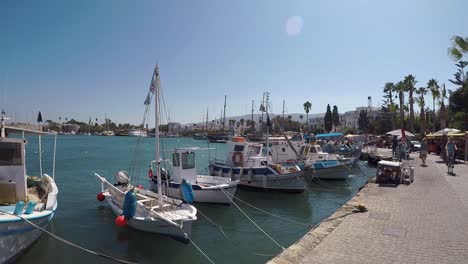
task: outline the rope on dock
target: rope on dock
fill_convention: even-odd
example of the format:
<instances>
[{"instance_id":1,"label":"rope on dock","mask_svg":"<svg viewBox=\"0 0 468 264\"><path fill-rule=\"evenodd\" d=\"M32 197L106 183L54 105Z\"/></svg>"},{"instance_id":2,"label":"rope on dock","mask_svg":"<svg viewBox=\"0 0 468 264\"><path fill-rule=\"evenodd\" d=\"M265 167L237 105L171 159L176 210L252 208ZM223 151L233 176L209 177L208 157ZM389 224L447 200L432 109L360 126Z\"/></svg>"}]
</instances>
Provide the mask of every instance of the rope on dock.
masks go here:
<instances>
[{"instance_id":1,"label":"rope on dock","mask_svg":"<svg viewBox=\"0 0 468 264\"><path fill-rule=\"evenodd\" d=\"M281 245L267 233L256 223L236 204L233 200L231 200L232 204L234 204L245 217L249 220L261 231L271 240L279 247L283 250L286 249ZM221 188L222 192L229 198L230 198L228 194L227 194L223 188Z\"/></svg>"},{"instance_id":2,"label":"rope on dock","mask_svg":"<svg viewBox=\"0 0 468 264\"><path fill-rule=\"evenodd\" d=\"M108 259L121 263L128 264L134 264L138 262L134 262L118 259L114 257L82 247L69 241L58 236L54 234L39 226L25 218L24 217L0 210L0 212L11 216L17 217L23 220L28 223L35 228L45 233L53 238L70 246L75 247L91 254Z\"/></svg>"}]
</instances>

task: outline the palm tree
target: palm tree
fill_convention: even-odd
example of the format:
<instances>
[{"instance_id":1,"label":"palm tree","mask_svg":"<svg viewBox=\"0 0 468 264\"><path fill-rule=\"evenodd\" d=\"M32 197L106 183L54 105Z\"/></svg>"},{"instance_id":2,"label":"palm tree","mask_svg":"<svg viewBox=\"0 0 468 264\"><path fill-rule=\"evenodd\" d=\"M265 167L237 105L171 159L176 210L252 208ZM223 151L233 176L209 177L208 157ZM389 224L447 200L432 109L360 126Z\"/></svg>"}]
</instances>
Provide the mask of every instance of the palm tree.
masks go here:
<instances>
[{"instance_id":1,"label":"palm tree","mask_svg":"<svg viewBox=\"0 0 468 264\"><path fill-rule=\"evenodd\" d=\"M407 75L404 79L405 90L409 93L409 130L414 132L414 109L413 107L414 103L414 99L413 94L415 90L415 86L417 82L414 76L410 74L411 75Z\"/></svg>"},{"instance_id":2,"label":"palm tree","mask_svg":"<svg viewBox=\"0 0 468 264\"><path fill-rule=\"evenodd\" d=\"M448 52L450 56L455 61L459 61L463 59L463 57L468 55L468 37L462 38L464 37L458 36L454 36L452 39L452 47L448 48Z\"/></svg>"},{"instance_id":3,"label":"palm tree","mask_svg":"<svg viewBox=\"0 0 468 264\"><path fill-rule=\"evenodd\" d=\"M312 106L312 104L308 101L306 101L303 105L304 109L306 113L307 118L306 120L307 126L307 130L309 130L309 121L308 114Z\"/></svg>"},{"instance_id":4,"label":"palm tree","mask_svg":"<svg viewBox=\"0 0 468 264\"><path fill-rule=\"evenodd\" d=\"M420 117L421 127L420 131L423 136L425 134L426 124L425 111L424 113L425 105L425 95L427 94L427 90L425 87L421 87L417 89L416 92L419 96L416 100L417 103L420 108Z\"/></svg>"},{"instance_id":5,"label":"palm tree","mask_svg":"<svg viewBox=\"0 0 468 264\"><path fill-rule=\"evenodd\" d=\"M435 123L435 103L436 99L440 97L440 93L439 88L440 88L437 81L438 80L432 79L428 81L427 87L431 93L433 100L433 108L432 112L433 116L433 131L435 131L436 124Z\"/></svg>"},{"instance_id":6,"label":"palm tree","mask_svg":"<svg viewBox=\"0 0 468 264\"><path fill-rule=\"evenodd\" d=\"M299 117L301 121L301 125L302 123L303 117L302 113Z\"/></svg>"},{"instance_id":7,"label":"palm tree","mask_svg":"<svg viewBox=\"0 0 468 264\"><path fill-rule=\"evenodd\" d=\"M440 120L441 128L442 129L446 128L446 124L448 119L448 114L447 110L445 106L445 99L447 99L447 91L445 87L445 84L443 84L440 95L440 103L439 116Z\"/></svg>"},{"instance_id":8,"label":"palm tree","mask_svg":"<svg viewBox=\"0 0 468 264\"><path fill-rule=\"evenodd\" d=\"M392 119L392 129L394 129L396 124L396 114L395 116L396 109L395 105L393 101L393 92L395 92L395 86L393 82L387 82L384 87L384 93L386 93L385 99L386 97L389 104L388 107L391 113Z\"/></svg>"},{"instance_id":9,"label":"palm tree","mask_svg":"<svg viewBox=\"0 0 468 264\"><path fill-rule=\"evenodd\" d=\"M395 91L399 92L398 93L399 100L400 118L400 128L405 128L404 115L404 106L405 108L404 98L405 86L403 82L404 81L399 81L395 86Z\"/></svg>"}]
</instances>

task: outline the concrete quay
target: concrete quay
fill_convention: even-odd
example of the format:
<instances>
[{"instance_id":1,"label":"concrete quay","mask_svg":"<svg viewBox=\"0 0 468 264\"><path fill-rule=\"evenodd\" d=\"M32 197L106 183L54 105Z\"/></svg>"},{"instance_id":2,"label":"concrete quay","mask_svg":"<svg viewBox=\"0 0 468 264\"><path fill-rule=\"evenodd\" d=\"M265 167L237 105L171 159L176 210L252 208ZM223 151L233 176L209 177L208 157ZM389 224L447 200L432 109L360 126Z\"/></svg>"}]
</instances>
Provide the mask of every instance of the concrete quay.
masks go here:
<instances>
[{"instance_id":1,"label":"concrete quay","mask_svg":"<svg viewBox=\"0 0 468 264\"><path fill-rule=\"evenodd\" d=\"M410 185L400 185L396 187L381 187L374 183L369 183L351 200L321 224L287 249L268 262L270 264L311 263L468 263L468 164L456 164L454 170L455 175L448 175L446 166L438 156L428 154L427 167L420 166L421 162L417 154L411 154L411 163L415 168L415 182ZM350 213L359 202L367 207L368 211L363 213Z\"/></svg>"}]
</instances>

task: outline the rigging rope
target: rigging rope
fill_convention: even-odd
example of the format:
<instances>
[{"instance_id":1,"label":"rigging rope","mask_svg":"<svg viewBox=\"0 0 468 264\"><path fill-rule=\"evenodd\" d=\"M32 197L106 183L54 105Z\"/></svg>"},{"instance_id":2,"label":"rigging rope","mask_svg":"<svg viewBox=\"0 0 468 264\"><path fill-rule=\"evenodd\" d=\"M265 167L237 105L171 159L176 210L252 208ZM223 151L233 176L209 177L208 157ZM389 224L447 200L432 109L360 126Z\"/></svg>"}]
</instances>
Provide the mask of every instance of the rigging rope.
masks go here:
<instances>
[{"instance_id":1,"label":"rigging rope","mask_svg":"<svg viewBox=\"0 0 468 264\"><path fill-rule=\"evenodd\" d=\"M197 245L183 229L179 226L179 228L183 231L186 236L199 252L211 263L214 264L216 263L208 257L206 253L202 250Z\"/></svg>"},{"instance_id":2,"label":"rigging rope","mask_svg":"<svg viewBox=\"0 0 468 264\"><path fill-rule=\"evenodd\" d=\"M271 240L279 247L284 250L284 247L281 245L274 239L269 235L257 224L237 205L234 201L231 201L239 210L245 217L249 220L261 231ZM229 198L229 195L225 192L223 188L221 188L222 192Z\"/></svg>"},{"instance_id":3,"label":"rigging rope","mask_svg":"<svg viewBox=\"0 0 468 264\"><path fill-rule=\"evenodd\" d=\"M88 249L73 243L54 234L39 226L25 218L24 217L0 210L0 212L11 216L17 217L23 220L28 223L35 228L45 233L53 238L57 239L57 240L66 244L77 248L91 254L108 259L121 263L128 264L133 264L138 262L134 262L118 259L114 257L98 252Z\"/></svg>"}]
</instances>

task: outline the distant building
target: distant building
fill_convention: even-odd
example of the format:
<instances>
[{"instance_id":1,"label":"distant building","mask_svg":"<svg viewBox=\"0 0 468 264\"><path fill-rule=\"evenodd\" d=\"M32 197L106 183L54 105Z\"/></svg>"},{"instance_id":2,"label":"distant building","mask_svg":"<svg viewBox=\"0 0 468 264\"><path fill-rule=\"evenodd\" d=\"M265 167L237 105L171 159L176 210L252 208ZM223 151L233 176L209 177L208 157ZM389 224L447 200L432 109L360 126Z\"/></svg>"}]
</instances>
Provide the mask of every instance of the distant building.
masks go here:
<instances>
[{"instance_id":1,"label":"distant building","mask_svg":"<svg viewBox=\"0 0 468 264\"><path fill-rule=\"evenodd\" d=\"M362 110L367 111L367 114L370 120L374 120L381 114L381 110L379 108L371 107L357 107L356 110L346 112L340 116L341 126L343 127L347 127L356 129L358 128L358 124L359 114Z\"/></svg>"},{"instance_id":2,"label":"distant building","mask_svg":"<svg viewBox=\"0 0 468 264\"><path fill-rule=\"evenodd\" d=\"M179 123L172 122L167 124L168 128L168 132L173 133L175 133L180 132L181 128L181 124Z\"/></svg>"},{"instance_id":3,"label":"distant building","mask_svg":"<svg viewBox=\"0 0 468 264\"><path fill-rule=\"evenodd\" d=\"M311 129L324 129L324 118L322 117L317 117L319 118L315 118L309 119L309 124Z\"/></svg>"}]
</instances>

